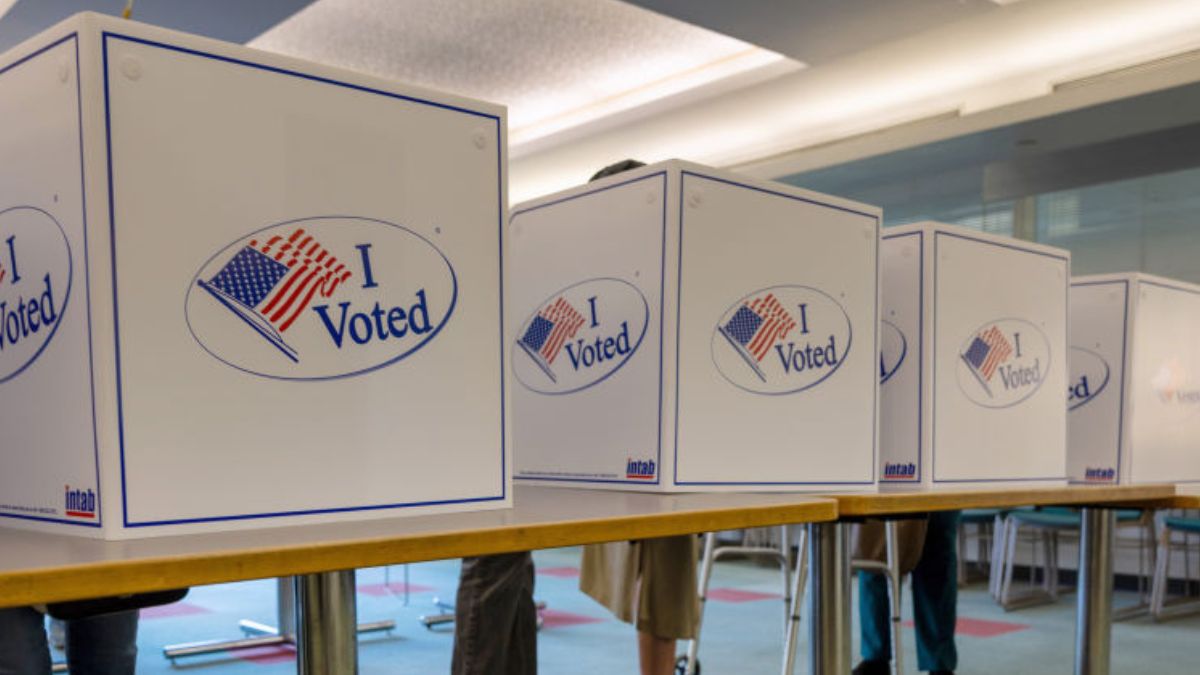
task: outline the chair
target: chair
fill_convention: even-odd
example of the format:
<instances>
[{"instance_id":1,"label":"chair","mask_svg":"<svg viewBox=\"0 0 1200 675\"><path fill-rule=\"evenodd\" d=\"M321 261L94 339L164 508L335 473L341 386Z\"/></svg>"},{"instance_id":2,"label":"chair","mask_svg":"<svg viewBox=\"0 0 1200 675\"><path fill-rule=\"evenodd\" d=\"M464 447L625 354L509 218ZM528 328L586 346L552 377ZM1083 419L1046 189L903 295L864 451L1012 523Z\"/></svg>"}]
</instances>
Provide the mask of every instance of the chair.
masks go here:
<instances>
[{"instance_id":1,"label":"chair","mask_svg":"<svg viewBox=\"0 0 1200 675\"><path fill-rule=\"evenodd\" d=\"M1172 551L1182 548L1185 554L1184 569L1185 589L1191 585L1191 534L1200 534L1200 518L1176 516L1171 516L1164 513L1158 527L1158 545L1150 596L1150 614L1156 622L1200 611L1200 600L1185 597L1170 601L1166 600ZM1181 544L1173 541L1175 533L1181 534L1184 540Z\"/></svg>"},{"instance_id":2,"label":"chair","mask_svg":"<svg viewBox=\"0 0 1200 675\"><path fill-rule=\"evenodd\" d=\"M1064 507L1048 507L1034 510L1014 510L1004 518L1001 539L1003 551L1000 557L1000 572L995 578L999 587L993 586L993 594L1001 606L1007 611L1025 607L1056 602L1062 592L1069 592L1072 588L1061 588L1058 581L1059 571L1058 544L1062 534L1076 535L1081 529L1081 516L1076 510ZM1029 539L1035 546L1030 568L1030 583L1036 583L1037 543L1041 543L1041 584L1023 593L1014 594L1012 584L1017 548L1023 532L1034 535ZM1144 528L1149 521L1140 510L1117 510L1117 525L1137 525ZM1115 618L1128 618L1146 610L1142 604L1113 613ZM1145 571L1144 565L1140 559L1139 575Z\"/></svg>"},{"instance_id":3,"label":"chair","mask_svg":"<svg viewBox=\"0 0 1200 675\"><path fill-rule=\"evenodd\" d=\"M966 561L969 534L967 525L975 525L978 556L976 567L986 571L990 587L994 585L994 580L999 576L994 572L999 566L997 562L997 551L1003 547L996 542L997 533L1002 531L1003 518L1006 512L999 509L969 509L963 511L958 530L958 583L961 588L974 580L970 576L970 570ZM984 564L985 558L991 562Z\"/></svg>"},{"instance_id":4,"label":"chair","mask_svg":"<svg viewBox=\"0 0 1200 675\"><path fill-rule=\"evenodd\" d=\"M783 662L784 675L791 675L796 635L798 629L800 600L803 596L807 567L805 533L801 528L797 544L796 564L793 570L791 554L791 538L787 525L772 529L775 536L766 537L767 541L762 544L752 544L749 540L756 531L745 532L740 543L733 545L718 545L717 533L705 533L698 586L699 608L695 638L689 641L686 653L677 659L676 672L682 675L698 675L700 671L698 652L713 563L724 557L737 556L765 559L780 568L784 615L785 651Z\"/></svg>"}]
</instances>

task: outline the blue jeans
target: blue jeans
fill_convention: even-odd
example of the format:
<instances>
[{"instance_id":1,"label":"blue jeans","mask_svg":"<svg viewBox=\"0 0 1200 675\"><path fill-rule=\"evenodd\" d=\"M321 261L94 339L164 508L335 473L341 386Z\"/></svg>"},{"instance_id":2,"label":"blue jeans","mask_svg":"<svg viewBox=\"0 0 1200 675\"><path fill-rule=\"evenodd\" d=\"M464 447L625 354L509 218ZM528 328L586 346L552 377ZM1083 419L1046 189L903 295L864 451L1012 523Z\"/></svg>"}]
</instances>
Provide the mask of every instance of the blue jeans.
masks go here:
<instances>
[{"instance_id":1,"label":"blue jeans","mask_svg":"<svg viewBox=\"0 0 1200 675\"><path fill-rule=\"evenodd\" d=\"M67 662L71 675L134 675L136 662L137 609L65 621ZM31 607L0 608L0 675L49 675L51 671L50 652L46 634L44 615Z\"/></svg>"},{"instance_id":2,"label":"blue jeans","mask_svg":"<svg viewBox=\"0 0 1200 675\"><path fill-rule=\"evenodd\" d=\"M961 511L934 512L930 515L926 537L921 556L911 575L914 622L917 648L918 666L921 671L955 670L957 666L955 635L957 592L957 531ZM883 574L859 572L860 597L861 651L863 659L869 661L889 661L891 657L890 630L890 609L886 579Z\"/></svg>"}]
</instances>

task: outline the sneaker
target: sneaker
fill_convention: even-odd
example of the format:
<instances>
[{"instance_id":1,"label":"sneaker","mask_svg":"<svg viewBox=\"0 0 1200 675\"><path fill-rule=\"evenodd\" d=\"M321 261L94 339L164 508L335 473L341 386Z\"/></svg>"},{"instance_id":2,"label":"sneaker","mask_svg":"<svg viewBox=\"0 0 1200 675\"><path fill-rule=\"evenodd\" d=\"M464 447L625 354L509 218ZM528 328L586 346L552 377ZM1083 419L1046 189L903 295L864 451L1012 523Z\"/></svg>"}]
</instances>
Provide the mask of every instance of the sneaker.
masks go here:
<instances>
[{"instance_id":1,"label":"sneaker","mask_svg":"<svg viewBox=\"0 0 1200 675\"><path fill-rule=\"evenodd\" d=\"M852 675L891 675L890 662L877 660L861 661L852 671Z\"/></svg>"}]
</instances>

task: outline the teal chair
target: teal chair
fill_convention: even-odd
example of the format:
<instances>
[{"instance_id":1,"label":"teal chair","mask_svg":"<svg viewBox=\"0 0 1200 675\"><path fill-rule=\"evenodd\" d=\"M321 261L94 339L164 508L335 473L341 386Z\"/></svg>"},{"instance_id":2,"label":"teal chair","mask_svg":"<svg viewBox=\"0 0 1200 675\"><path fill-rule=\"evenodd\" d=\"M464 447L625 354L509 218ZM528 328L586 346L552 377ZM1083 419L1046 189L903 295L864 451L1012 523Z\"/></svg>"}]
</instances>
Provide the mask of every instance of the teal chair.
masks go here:
<instances>
[{"instance_id":1,"label":"teal chair","mask_svg":"<svg viewBox=\"0 0 1200 675\"><path fill-rule=\"evenodd\" d=\"M995 572L999 567L999 551L1003 548L996 537L1002 530L1003 520L1008 511L998 509L968 509L963 511L959 526L958 539L958 586L963 587L975 579L971 578L967 560L968 540L970 536L969 525L974 527L978 554L976 566L985 570L989 580L989 592L995 597L993 589L998 586L997 581L999 575Z\"/></svg>"},{"instance_id":2,"label":"teal chair","mask_svg":"<svg viewBox=\"0 0 1200 675\"><path fill-rule=\"evenodd\" d=\"M1168 601L1167 597L1170 563L1173 551L1183 549L1185 553L1185 581L1189 586L1191 581L1190 570L1190 535L1200 534L1200 518L1192 517L1172 516L1164 514L1160 520L1158 531L1158 543L1154 574L1151 586L1150 599L1150 613L1155 621L1200 611L1200 600L1184 598ZM1175 534L1181 534L1183 539L1182 543L1174 542Z\"/></svg>"},{"instance_id":3,"label":"teal chair","mask_svg":"<svg viewBox=\"0 0 1200 675\"><path fill-rule=\"evenodd\" d=\"M1058 545L1062 534L1077 534L1081 528L1081 514L1075 509L1064 507L1044 507L1037 509L1020 509L1010 512L1004 520L1002 538L1002 549L997 602L1006 610L1056 602L1060 598ZM1023 593L1014 593L1012 581L1016 561L1017 545L1023 533L1030 534L1035 547L1031 565L1031 588ZM1138 509L1126 509L1116 511L1117 525L1142 525L1149 528L1150 519ZM1039 563L1037 552L1040 543L1040 586L1036 585L1034 569Z\"/></svg>"}]
</instances>

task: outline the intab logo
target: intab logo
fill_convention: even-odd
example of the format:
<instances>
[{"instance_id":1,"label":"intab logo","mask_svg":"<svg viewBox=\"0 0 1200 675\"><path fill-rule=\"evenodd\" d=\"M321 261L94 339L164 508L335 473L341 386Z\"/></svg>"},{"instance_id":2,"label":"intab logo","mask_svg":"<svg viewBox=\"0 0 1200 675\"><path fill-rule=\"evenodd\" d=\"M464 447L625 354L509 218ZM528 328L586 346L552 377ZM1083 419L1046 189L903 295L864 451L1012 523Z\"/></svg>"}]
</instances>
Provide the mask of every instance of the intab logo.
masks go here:
<instances>
[{"instance_id":1,"label":"intab logo","mask_svg":"<svg viewBox=\"0 0 1200 675\"><path fill-rule=\"evenodd\" d=\"M655 478L656 474L656 463L653 459L643 460L636 460L632 458L628 458L626 468L626 478L645 480L651 480Z\"/></svg>"},{"instance_id":2,"label":"intab logo","mask_svg":"<svg viewBox=\"0 0 1200 675\"><path fill-rule=\"evenodd\" d=\"M351 217L318 217L282 223L259 230L230 244L208 260L193 279L186 296L186 319L194 337L207 352L230 366L260 376L291 380L318 380L357 375L391 365L415 353L436 336L449 320L457 300L457 279L449 260L428 239L402 226L374 219Z\"/></svg>"},{"instance_id":3,"label":"intab logo","mask_svg":"<svg viewBox=\"0 0 1200 675\"><path fill-rule=\"evenodd\" d=\"M1071 347L1069 355L1070 379L1068 386L1068 410L1074 410L1095 399L1107 386L1110 376L1110 367L1100 354L1081 347Z\"/></svg>"},{"instance_id":4,"label":"intab logo","mask_svg":"<svg viewBox=\"0 0 1200 675\"><path fill-rule=\"evenodd\" d=\"M562 289L540 304L535 312L519 329L513 356L515 375L526 388L542 394L568 394L593 386L613 375L632 357L640 345L648 327L649 309L647 301L635 286L616 278L599 278L584 281Z\"/></svg>"},{"instance_id":5,"label":"intab logo","mask_svg":"<svg viewBox=\"0 0 1200 675\"><path fill-rule=\"evenodd\" d=\"M885 463L883 474L883 480L911 480L915 479L916 473L916 467L915 463L910 462L908 463Z\"/></svg>"},{"instance_id":6,"label":"intab logo","mask_svg":"<svg viewBox=\"0 0 1200 675\"><path fill-rule=\"evenodd\" d=\"M715 327L711 343L713 361L720 373L733 385L753 393L775 395L795 393L818 385L834 374L845 360L851 347L852 332L848 315L832 297L817 289L804 286L777 286L759 290L744 297L727 310Z\"/></svg>"},{"instance_id":7,"label":"intab logo","mask_svg":"<svg viewBox=\"0 0 1200 675\"><path fill-rule=\"evenodd\" d=\"M972 333L959 352L958 367L958 383L963 392L973 401L982 406L992 408L1010 407L1032 396L1040 387L1050 364L1049 344L1043 333L1031 323L1020 319L1001 319L984 325Z\"/></svg>"},{"instance_id":8,"label":"intab logo","mask_svg":"<svg viewBox=\"0 0 1200 675\"><path fill-rule=\"evenodd\" d=\"M1116 473L1113 468L1105 468L1087 467L1085 470L1085 481L1090 482L1095 482L1110 483L1115 481Z\"/></svg>"},{"instance_id":9,"label":"intab logo","mask_svg":"<svg viewBox=\"0 0 1200 675\"><path fill-rule=\"evenodd\" d=\"M10 380L28 368L45 350L58 328L67 305L72 283L72 265L71 252L66 233L55 219L39 208L21 206L0 211L0 383Z\"/></svg>"},{"instance_id":10,"label":"intab logo","mask_svg":"<svg viewBox=\"0 0 1200 675\"><path fill-rule=\"evenodd\" d=\"M96 499L94 491L90 489L73 489L67 484L64 488L65 515L69 517L90 519L96 517Z\"/></svg>"},{"instance_id":11,"label":"intab logo","mask_svg":"<svg viewBox=\"0 0 1200 675\"><path fill-rule=\"evenodd\" d=\"M880 385L888 382L895 374L904 362L907 354L907 342L905 337L896 325L886 320L882 320L880 331Z\"/></svg>"}]
</instances>

